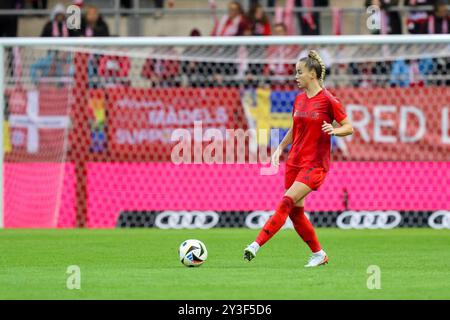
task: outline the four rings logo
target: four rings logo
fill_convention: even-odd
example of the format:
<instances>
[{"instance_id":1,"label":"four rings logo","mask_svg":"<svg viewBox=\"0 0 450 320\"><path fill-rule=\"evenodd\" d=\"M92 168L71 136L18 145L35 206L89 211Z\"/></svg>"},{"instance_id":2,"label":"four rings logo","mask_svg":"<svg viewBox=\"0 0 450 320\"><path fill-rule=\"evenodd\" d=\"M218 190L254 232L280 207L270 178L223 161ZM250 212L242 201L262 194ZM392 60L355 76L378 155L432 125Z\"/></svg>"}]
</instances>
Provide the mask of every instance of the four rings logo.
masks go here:
<instances>
[{"instance_id":1,"label":"four rings logo","mask_svg":"<svg viewBox=\"0 0 450 320\"><path fill-rule=\"evenodd\" d=\"M274 211L217 211L132 211L122 212L118 218L117 226L122 227L156 227L162 229L205 229L221 227L245 227L253 229L261 229L271 216L273 215ZM309 220L312 215L315 226L322 227L337 227L343 229L390 229L398 227L417 227L428 226L434 229L450 229L450 210L441 210L433 212L427 211L380 211L345 211L340 214L337 212L316 212L306 213ZM289 229L294 227L291 220L287 219L283 228Z\"/></svg>"},{"instance_id":2,"label":"four rings logo","mask_svg":"<svg viewBox=\"0 0 450 320\"><path fill-rule=\"evenodd\" d=\"M373 211L369 212L361 211L346 211L339 215L337 219L336 223L339 228L346 229L389 229L397 227L400 223L402 219L400 213L396 211Z\"/></svg>"},{"instance_id":3,"label":"four rings logo","mask_svg":"<svg viewBox=\"0 0 450 320\"><path fill-rule=\"evenodd\" d=\"M254 211L247 216L245 220L245 225L249 228L254 229L258 229L262 228L267 221L270 217L270 216L274 214L274 211ZM290 219L287 219L286 222L282 228L291 229L293 228L293 225ZM309 218L308 214L306 212L305 215Z\"/></svg>"},{"instance_id":4,"label":"four rings logo","mask_svg":"<svg viewBox=\"0 0 450 320\"><path fill-rule=\"evenodd\" d=\"M428 218L428 224L431 228L438 229L446 229L444 228L450 229L450 211L440 210L435 212Z\"/></svg>"},{"instance_id":5,"label":"four rings logo","mask_svg":"<svg viewBox=\"0 0 450 320\"><path fill-rule=\"evenodd\" d=\"M187 212L165 211L156 216L155 222L155 226L162 229L197 229L195 228L203 229L207 229L212 228L218 224L219 218L219 214L213 211L191 211Z\"/></svg>"}]
</instances>

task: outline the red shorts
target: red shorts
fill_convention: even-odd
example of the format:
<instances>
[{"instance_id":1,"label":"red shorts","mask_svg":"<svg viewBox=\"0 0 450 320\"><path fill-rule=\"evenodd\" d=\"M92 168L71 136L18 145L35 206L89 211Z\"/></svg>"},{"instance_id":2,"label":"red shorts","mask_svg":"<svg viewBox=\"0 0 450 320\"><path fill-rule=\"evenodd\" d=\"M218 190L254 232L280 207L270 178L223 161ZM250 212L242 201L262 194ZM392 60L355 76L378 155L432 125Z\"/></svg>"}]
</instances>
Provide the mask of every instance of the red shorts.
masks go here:
<instances>
[{"instance_id":1,"label":"red shorts","mask_svg":"<svg viewBox=\"0 0 450 320\"><path fill-rule=\"evenodd\" d=\"M313 191L317 190L324 181L326 174L324 168L320 167L302 167L286 166L285 183L285 189L289 189L295 181L301 182L309 186Z\"/></svg>"}]
</instances>

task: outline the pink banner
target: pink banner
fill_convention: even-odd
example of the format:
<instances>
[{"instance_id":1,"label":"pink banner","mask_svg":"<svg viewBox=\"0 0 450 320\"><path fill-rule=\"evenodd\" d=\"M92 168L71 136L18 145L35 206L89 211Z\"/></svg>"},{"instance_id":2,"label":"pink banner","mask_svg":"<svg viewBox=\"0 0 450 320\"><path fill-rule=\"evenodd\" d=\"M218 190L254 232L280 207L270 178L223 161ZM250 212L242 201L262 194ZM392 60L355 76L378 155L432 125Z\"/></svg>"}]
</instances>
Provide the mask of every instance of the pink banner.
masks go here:
<instances>
[{"instance_id":1,"label":"pink banner","mask_svg":"<svg viewBox=\"0 0 450 320\"><path fill-rule=\"evenodd\" d=\"M58 163L4 163L4 226L7 228L73 228L75 224L75 182L74 165L69 163L64 164Z\"/></svg>"},{"instance_id":2,"label":"pink banner","mask_svg":"<svg viewBox=\"0 0 450 320\"><path fill-rule=\"evenodd\" d=\"M88 209L88 227L113 228L121 211L128 210L274 210L283 193L284 166L280 166L279 174L271 176L260 175L260 164L211 165L199 164L182 165L178 166L167 163L135 164L111 164L91 163L88 168ZM317 192L312 192L306 200L305 207L309 211L331 211L344 210L344 188L348 194L348 208L354 210L436 210L450 207L450 163L444 162L334 162L325 182Z\"/></svg>"},{"instance_id":3,"label":"pink banner","mask_svg":"<svg viewBox=\"0 0 450 320\"><path fill-rule=\"evenodd\" d=\"M264 176L260 174L261 165L253 164L210 165L204 164L174 165L170 163L89 163L87 177L88 228L113 228L121 211L182 210L274 210L283 193L284 164L276 175ZM348 210L411 210L418 211L450 209L450 162L334 162L324 183L319 190L308 195L305 205L307 211L335 211L344 210L344 188L348 196ZM19 164L5 163L5 227L11 228L46 227L75 227L75 187L74 166L70 164L27 163Z\"/></svg>"}]
</instances>

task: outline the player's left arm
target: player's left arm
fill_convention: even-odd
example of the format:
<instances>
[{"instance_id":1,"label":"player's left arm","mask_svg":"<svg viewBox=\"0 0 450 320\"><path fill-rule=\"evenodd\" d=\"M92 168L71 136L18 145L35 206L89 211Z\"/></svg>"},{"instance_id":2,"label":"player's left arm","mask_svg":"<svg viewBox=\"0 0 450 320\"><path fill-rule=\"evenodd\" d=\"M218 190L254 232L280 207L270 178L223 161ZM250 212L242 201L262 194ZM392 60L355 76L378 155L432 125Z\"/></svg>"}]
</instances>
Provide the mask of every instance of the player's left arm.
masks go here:
<instances>
[{"instance_id":1,"label":"player's left arm","mask_svg":"<svg viewBox=\"0 0 450 320\"><path fill-rule=\"evenodd\" d=\"M334 126L335 125L339 124L340 126L339 127L335 127L331 124L330 124L325 121L323 121L322 128L322 130L330 135L340 136L341 137L353 134L353 127L347 117L340 122L334 121L333 122Z\"/></svg>"}]
</instances>

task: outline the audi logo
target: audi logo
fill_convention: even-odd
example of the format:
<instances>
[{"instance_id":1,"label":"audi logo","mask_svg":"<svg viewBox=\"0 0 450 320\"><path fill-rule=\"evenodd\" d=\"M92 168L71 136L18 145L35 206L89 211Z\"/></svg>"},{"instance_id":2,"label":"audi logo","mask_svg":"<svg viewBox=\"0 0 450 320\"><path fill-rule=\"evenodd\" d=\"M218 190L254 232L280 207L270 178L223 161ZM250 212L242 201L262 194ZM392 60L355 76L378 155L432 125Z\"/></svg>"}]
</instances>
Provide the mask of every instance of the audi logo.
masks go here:
<instances>
[{"instance_id":1,"label":"audi logo","mask_svg":"<svg viewBox=\"0 0 450 320\"><path fill-rule=\"evenodd\" d=\"M347 211L339 215L336 222L338 227L342 229L389 229L397 227L400 223L402 219L400 213L396 211L375 211L367 212Z\"/></svg>"},{"instance_id":2,"label":"audi logo","mask_svg":"<svg viewBox=\"0 0 450 320\"><path fill-rule=\"evenodd\" d=\"M219 220L219 216L216 212L212 211L193 211L185 212L165 211L156 216L155 222L155 226L162 229L197 229L195 228L203 229L207 229L212 228L217 224Z\"/></svg>"},{"instance_id":3,"label":"audi logo","mask_svg":"<svg viewBox=\"0 0 450 320\"><path fill-rule=\"evenodd\" d=\"M258 229L262 228L269 218L273 215L275 211L254 211L247 216L245 220L245 225L249 228L254 229ZM293 227L292 221L289 219L287 219L286 222L282 228L288 229L292 229ZM305 213L308 218L310 217Z\"/></svg>"},{"instance_id":4,"label":"audi logo","mask_svg":"<svg viewBox=\"0 0 450 320\"><path fill-rule=\"evenodd\" d=\"M438 229L446 229L444 228L450 229L450 211L440 210L439 210L430 215L428 219L428 224L431 228Z\"/></svg>"}]
</instances>

